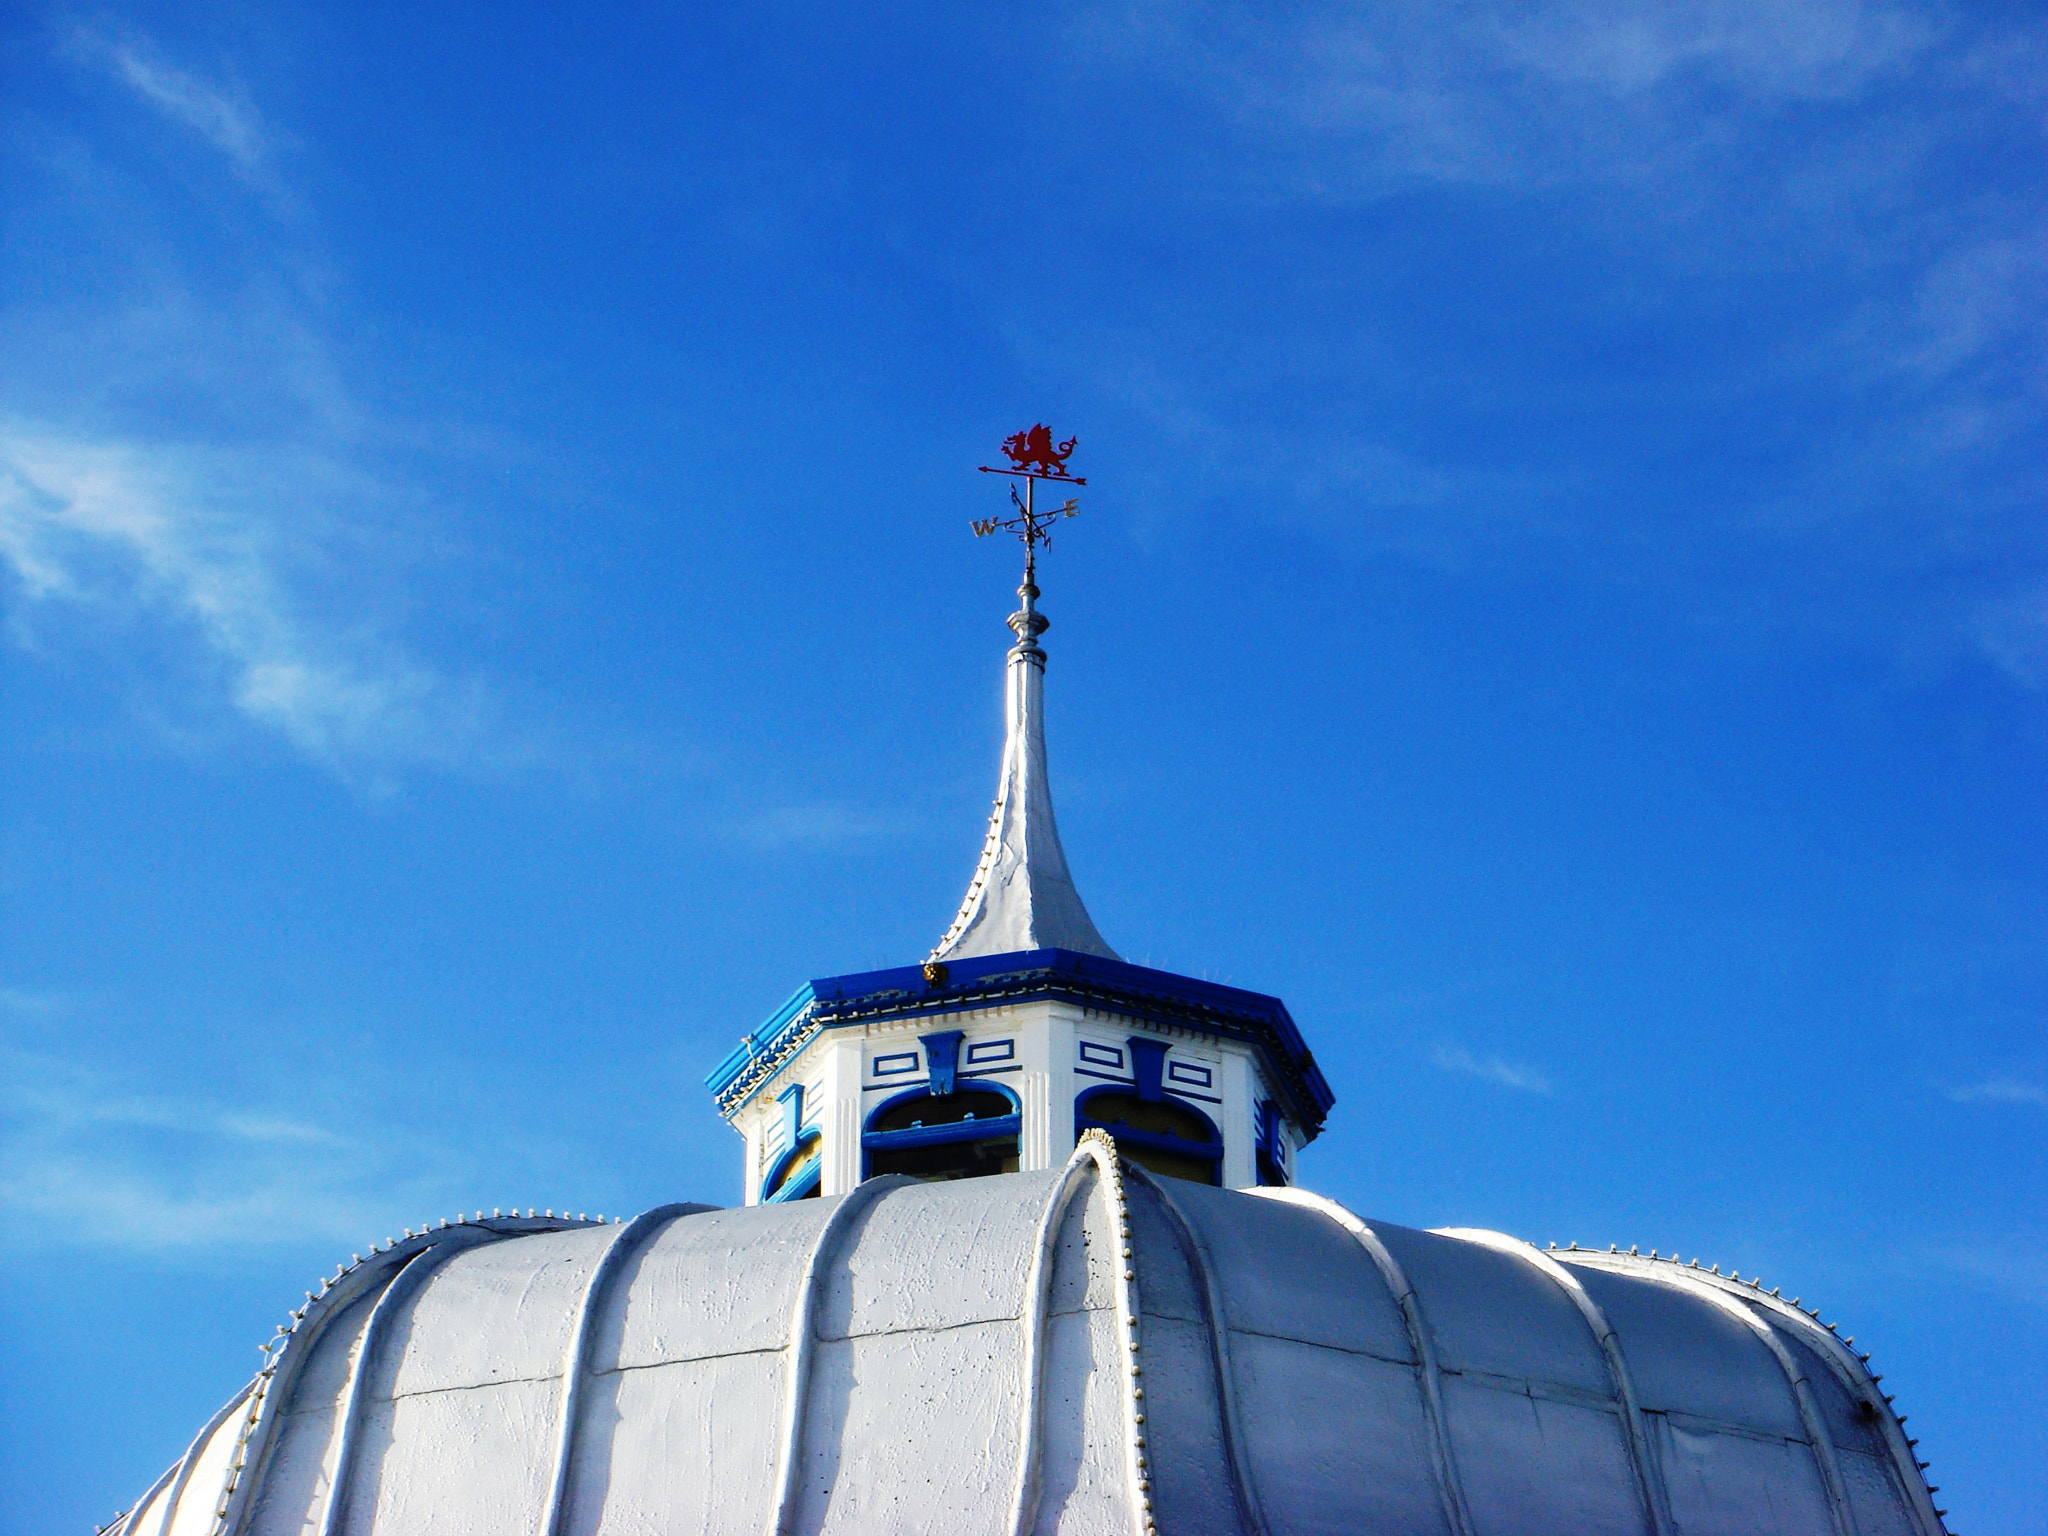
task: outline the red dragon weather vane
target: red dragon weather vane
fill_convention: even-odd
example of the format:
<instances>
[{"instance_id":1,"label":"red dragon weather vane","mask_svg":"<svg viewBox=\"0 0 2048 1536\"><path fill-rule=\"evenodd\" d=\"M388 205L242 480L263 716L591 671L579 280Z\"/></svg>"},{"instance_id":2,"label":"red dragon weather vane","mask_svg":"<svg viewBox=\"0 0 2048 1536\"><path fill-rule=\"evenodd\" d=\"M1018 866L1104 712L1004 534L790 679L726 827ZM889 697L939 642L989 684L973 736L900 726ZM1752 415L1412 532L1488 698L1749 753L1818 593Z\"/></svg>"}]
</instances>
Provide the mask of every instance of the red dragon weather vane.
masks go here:
<instances>
[{"instance_id":1,"label":"red dragon weather vane","mask_svg":"<svg viewBox=\"0 0 2048 1536\"><path fill-rule=\"evenodd\" d=\"M1078 501L1069 497L1063 505L1041 514L1035 511L1035 484L1042 479L1085 486L1086 479L1066 473L1067 460L1077 446L1077 437L1056 443L1050 427L1039 423L1006 439L1001 446L1011 467L980 466L980 472L1008 475L1025 481L1025 493L1020 497L1013 486L1009 495L1017 514L1008 518L973 519L972 525L977 538L999 530L1015 532L1027 548L1027 583L1034 565L1036 546L1050 543L1049 524L1057 519L1078 515Z\"/></svg>"}]
</instances>

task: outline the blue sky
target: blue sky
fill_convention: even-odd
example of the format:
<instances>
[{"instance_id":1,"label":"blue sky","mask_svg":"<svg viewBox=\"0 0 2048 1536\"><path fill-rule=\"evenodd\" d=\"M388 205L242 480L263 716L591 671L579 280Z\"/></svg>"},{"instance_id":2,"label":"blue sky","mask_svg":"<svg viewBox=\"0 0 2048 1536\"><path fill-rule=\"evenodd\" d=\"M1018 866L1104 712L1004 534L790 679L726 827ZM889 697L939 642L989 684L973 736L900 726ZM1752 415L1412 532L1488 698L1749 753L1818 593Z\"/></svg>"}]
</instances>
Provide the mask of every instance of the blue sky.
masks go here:
<instances>
[{"instance_id":1,"label":"blue sky","mask_svg":"<svg viewBox=\"0 0 2048 1536\"><path fill-rule=\"evenodd\" d=\"M1029 421L1079 435L1089 492L1045 565L1051 747L1067 852L1104 935L1130 958L1285 996L1339 1096L1304 1179L1370 1216L1698 1255L1816 1301L1876 1356L1961 1532L2048 1532L2048 1042L2048 529L2044 529L2045 22L2028 6L1593 0L1585 4L411 7L23 5L0 22L0 836L0 1231L0 1459L7 1530L86 1530L134 1497L257 1362L255 1347L321 1271L403 1225L493 1204L608 1211L738 1195L738 1144L713 1114L701 1074L801 979L922 958L965 887L993 785L1015 552L969 536L1001 492L972 468Z\"/></svg>"}]
</instances>

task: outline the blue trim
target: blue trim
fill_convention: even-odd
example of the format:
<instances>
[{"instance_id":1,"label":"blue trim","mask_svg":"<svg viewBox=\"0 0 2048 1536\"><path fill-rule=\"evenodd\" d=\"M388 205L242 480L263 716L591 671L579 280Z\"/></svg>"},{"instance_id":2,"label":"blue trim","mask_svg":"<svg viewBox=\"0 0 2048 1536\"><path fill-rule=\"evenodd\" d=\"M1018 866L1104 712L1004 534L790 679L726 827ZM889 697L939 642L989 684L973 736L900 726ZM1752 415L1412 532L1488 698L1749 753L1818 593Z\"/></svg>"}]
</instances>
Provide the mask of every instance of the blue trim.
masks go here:
<instances>
[{"instance_id":1,"label":"blue trim","mask_svg":"<svg viewBox=\"0 0 2048 1536\"><path fill-rule=\"evenodd\" d=\"M1076 1136L1084 1129L1093 1127L1105 1130L1118 1142L1220 1163L1224 1150L1221 1132L1215 1121L1201 1111L1183 1103L1183 1107L1207 1126L1211 1137L1208 1143L1192 1142L1184 1138L1152 1132L1099 1120L1087 1113L1086 1106L1091 1099L1118 1092L1114 1085L1085 1090L1075 1100ZM1173 1101L1180 1102L1180 1095L1172 1095Z\"/></svg>"},{"instance_id":2,"label":"blue trim","mask_svg":"<svg viewBox=\"0 0 2048 1536\"><path fill-rule=\"evenodd\" d=\"M775 1096L782 1110L783 1140L786 1147L793 1149L800 1145L801 1139L800 1133L804 1120L804 1087L800 1082L786 1087Z\"/></svg>"},{"instance_id":3,"label":"blue trim","mask_svg":"<svg viewBox=\"0 0 2048 1536\"><path fill-rule=\"evenodd\" d=\"M999 1094L1011 1105L1011 1113L987 1119L975 1119L890 1131L866 1129L892 1107L934 1096L921 1089L902 1092L887 1099L866 1114L862 1139L864 1178L869 1155L873 1152L1003 1137L1017 1137L1021 1151L1021 1098L1007 1086L975 1078L963 1079L960 1091L975 1089Z\"/></svg>"},{"instance_id":4,"label":"blue trim","mask_svg":"<svg viewBox=\"0 0 2048 1536\"><path fill-rule=\"evenodd\" d=\"M762 1182L762 1188L771 1192L762 1196L762 1203L777 1203L798 1198L819 1182L822 1173L823 1159L822 1155L790 1185L779 1187L778 1182L791 1164L799 1158L807 1147L821 1140L821 1129L815 1126L800 1134L794 1143L775 1159Z\"/></svg>"},{"instance_id":5,"label":"blue trim","mask_svg":"<svg viewBox=\"0 0 2048 1536\"><path fill-rule=\"evenodd\" d=\"M931 1096L924 1087L917 1087L896 1094L867 1111L863 1127L863 1136L903 1134L896 1132L875 1132L867 1129L875 1117L900 1104ZM1006 1085L976 1078L966 1080L975 1088L1000 1094L1009 1101L1014 1115L1021 1115L1021 1098ZM990 1123L977 1120L957 1122L962 1125L980 1125Z\"/></svg>"},{"instance_id":6,"label":"blue trim","mask_svg":"<svg viewBox=\"0 0 2048 1536\"><path fill-rule=\"evenodd\" d=\"M897 1106L935 1097L923 1088L899 1092L866 1113L862 1138L863 1178L867 1175L873 1153L1007 1137L1016 1139L1021 1151L1022 1125L1021 1098L1007 1086L977 1077L962 1079L957 1091L979 1090L998 1094L1008 1102L1011 1113L986 1119L971 1119L890 1131L868 1130L882 1114Z\"/></svg>"},{"instance_id":7,"label":"blue trim","mask_svg":"<svg viewBox=\"0 0 2048 1536\"><path fill-rule=\"evenodd\" d=\"M1143 1036L1132 1036L1125 1042L1132 1056L1133 1079L1138 1097L1145 1102L1157 1103L1162 1100L1164 1064L1169 1047L1167 1042Z\"/></svg>"},{"instance_id":8,"label":"blue trim","mask_svg":"<svg viewBox=\"0 0 2048 1536\"><path fill-rule=\"evenodd\" d=\"M933 1096L944 1096L953 1093L964 1031L955 1029L924 1034L919 1037L925 1049L928 1081Z\"/></svg>"},{"instance_id":9,"label":"blue trim","mask_svg":"<svg viewBox=\"0 0 2048 1536\"><path fill-rule=\"evenodd\" d=\"M1286 1164L1284 1143L1281 1136L1278 1107L1269 1100L1259 1100L1257 1106L1255 1148L1255 1168L1256 1182L1261 1185L1287 1185L1290 1181Z\"/></svg>"},{"instance_id":10,"label":"blue trim","mask_svg":"<svg viewBox=\"0 0 2048 1536\"><path fill-rule=\"evenodd\" d=\"M819 1186L822 1176L823 1160L822 1156L809 1165L794 1181L779 1187L761 1203L784 1203L802 1199Z\"/></svg>"},{"instance_id":11,"label":"blue trim","mask_svg":"<svg viewBox=\"0 0 2048 1536\"><path fill-rule=\"evenodd\" d=\"M991 1139L1004 1136L1021 1138L1022 1119L1020 1113L983 1120L976 1119L886 1132L866 1132L862 1139L864 1152L884 1151L909 1147Z\"/></svg>"},{"instance_id":12,"label":"blue trim","mask_svg":"<svg viewBox=\"0 0 2048 1536\"><path fill-rule=\"evenodd\" d=\"M978 1068L957 1073L956 1092L961 1084L970 1084L988 1076L1020 1072L1025 1069L1020 1062L1004 1066ZM864 1084L863 1092L896 1090L924 1086L927 1080L919 1079L911 1083L887 1082Z\"/></svg>"},{"instance_id":13,"label":"blue trim","mask_svg":"<svg viewBox=\"0 0 2048 1536\"><path fill-rule=\"evenodd\" d=\"M1284 1004L1277 998L1072 951L1043 949L948 962L942 980L928 982L921 967L912 966L812 980L730 1054L706 1080L728 1118L770 1080L775 1069L819 1029L899 1018L940 1017L1000 1001L1009 1004L1055 998L1107 1009L1141 1020L1249 1042L1255 1046L1287 1106L1288 1118L1313 1139L1335 1099Z\"/></svg>"},{"instance_id":14,"label":"blue trim","mask_svg":"<svg viewBox=\"0 0 2048 1536\"><path fill-rule=\"evenodd\" d=\"M716 1095L724 1092L758 1056L772 1052L781 1037L816 999L814 984L806 983L798 988L764 1023L740 1042L705 1078L706 1086Z\"/></svg>"},{"instance_id":15,"label":"blue trim","mask_svg":"<svg viewBox=\"0 0 2048 1536\"><path fill-rule=\"evenodd\" d=\"M1135 1089L1135 1082L1130 1077L1117 1076L1107 1073L1091 1071L1085 1068L1075 1068L1075 1075L1087 1077L1107 1082L1119 1084Z\"/></svg>"}]
</instances>

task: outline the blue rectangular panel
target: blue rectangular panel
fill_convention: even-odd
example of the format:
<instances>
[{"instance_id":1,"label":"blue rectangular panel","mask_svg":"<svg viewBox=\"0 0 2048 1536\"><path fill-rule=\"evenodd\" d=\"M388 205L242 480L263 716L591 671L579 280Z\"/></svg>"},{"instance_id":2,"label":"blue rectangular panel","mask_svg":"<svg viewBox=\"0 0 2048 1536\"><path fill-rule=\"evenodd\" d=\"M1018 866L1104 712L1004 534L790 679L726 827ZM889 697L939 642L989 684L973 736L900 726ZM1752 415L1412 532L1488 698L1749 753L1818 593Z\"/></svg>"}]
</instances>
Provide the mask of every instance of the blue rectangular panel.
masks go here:
<instances>
[{"instance_id":1,"label":"blue rectangular panel","mask_svg":"<svg viewBox=\"0 0 2048 1536\"><path fill-rule=\"evenodd\" d=\"M918 1069L919 1061L917 1054L913 1052L876 1057L873 1063L873 1073L877 1076L887 1076L914 1072Z\"/></svg>"},{"instance_id":2,"label":"blue rectangular panel","mask_svg":"<svg viewBox=\"0 0 2048 1536\"><path fill-rule=\"evenodd\" d=\"M968 1044L966 1055L969 1064L1008 1060L1014 1058L1014 1040L1009 1040L972 1042Z\"/></svg>"},{"instance_id":3,"label":"blue rectangular panel","mask_svg":"<svg viewBox=\"0 0 2048 1536\"><path fill-rule=\"evenodd\" d=\"M1168 1063L1166 1076L1170 1081L1208 1088L1213 1082L1210 1068L1177 1061Z\"/></svg>"},{"instance_id":4,"label":"blue rectangular panel","mask_svg":"<svg viewBox=\"0 0 2048 1536\"><path fill-rule=\"evenodd\" d=\"M1095 1064L1122 1068L1124 1059L1123 1052L1120 1048L1106 1046L1083 1040L1079 1045L1080 1060Z\"/></svg>"}]
</instances>

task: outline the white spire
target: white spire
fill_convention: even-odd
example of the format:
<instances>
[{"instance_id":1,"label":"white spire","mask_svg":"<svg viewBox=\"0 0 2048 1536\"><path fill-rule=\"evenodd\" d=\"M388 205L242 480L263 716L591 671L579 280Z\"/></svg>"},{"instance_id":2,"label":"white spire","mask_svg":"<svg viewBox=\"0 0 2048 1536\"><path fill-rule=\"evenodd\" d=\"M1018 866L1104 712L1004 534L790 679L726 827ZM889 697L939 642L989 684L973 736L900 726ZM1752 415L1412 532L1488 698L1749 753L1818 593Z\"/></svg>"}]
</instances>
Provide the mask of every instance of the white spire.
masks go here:
<instances>
[{"instance_id":1,"label":"white spire","mask_svg":"<svg viewBox=\"0 0 2048 1536\"><path fill-rule=\"evenodd\" d=\"M1008 654L1006 672L1006 737L998 792L980 860L957 916L929 958L938 961L1055 947L1118 960L1096 929L1073 882L1059 838L1049 788L1043 730L1043 681L1045 653L1036 641L1050 622L1036 611L1035 560L1027 544L1027 567L1019 592L1023 607L1007 621L1019 638Z\"/></svg>"}]
</instances>

